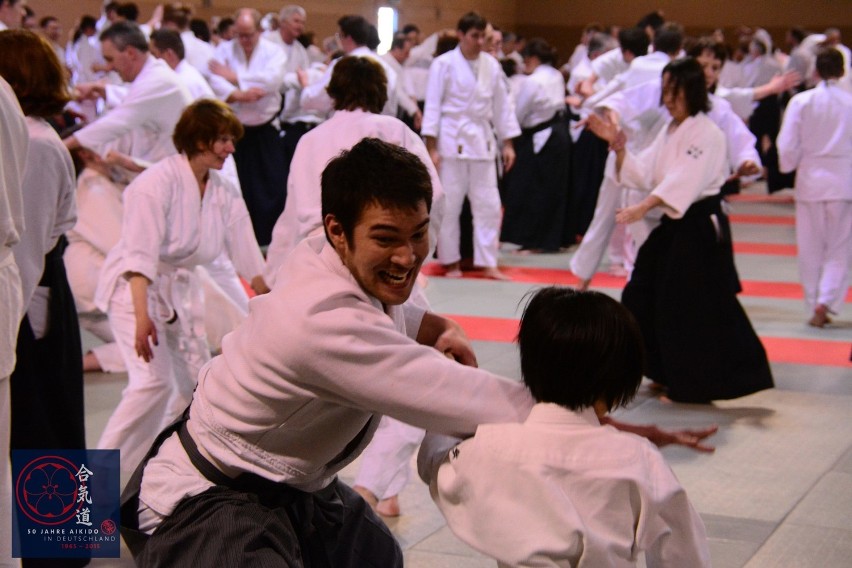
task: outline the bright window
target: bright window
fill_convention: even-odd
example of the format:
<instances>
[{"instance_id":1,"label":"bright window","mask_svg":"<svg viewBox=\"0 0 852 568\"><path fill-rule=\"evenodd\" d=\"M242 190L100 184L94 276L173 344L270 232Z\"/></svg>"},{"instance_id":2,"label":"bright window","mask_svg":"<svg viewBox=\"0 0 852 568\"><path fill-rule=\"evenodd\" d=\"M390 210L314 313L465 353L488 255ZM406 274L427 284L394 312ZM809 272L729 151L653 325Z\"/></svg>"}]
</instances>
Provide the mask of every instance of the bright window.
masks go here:
<instances>
[{"instance_id":1,"label":"bright window","mask_svg":"<svg viewBox=\"0 0 852 568\"><path fill-rule=\"evenodd\" d=\"M377 49L377 53L381 55L389 51L393 39L393 35L397 28L397 21L398 15L396 9L388 7L382 7L378 9L378 14L377 18L380 43Z\"/></svg>"}]
</instances>

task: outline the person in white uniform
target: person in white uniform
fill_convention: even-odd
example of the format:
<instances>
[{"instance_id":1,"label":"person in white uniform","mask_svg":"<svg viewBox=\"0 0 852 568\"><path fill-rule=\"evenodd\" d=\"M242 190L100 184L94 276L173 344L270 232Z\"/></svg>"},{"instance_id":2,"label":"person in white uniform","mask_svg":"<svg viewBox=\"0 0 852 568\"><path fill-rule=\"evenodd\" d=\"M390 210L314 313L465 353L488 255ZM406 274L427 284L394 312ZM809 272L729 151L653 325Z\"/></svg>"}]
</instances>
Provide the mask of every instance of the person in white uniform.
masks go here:
<instances>
[{"instance_id":1,"label":"person in white uniform","mask_svg":"<svg viewBox=\"0 0 852 568\"><path fill-rule=\"evenodd\" d=\"M616 173L623 186L645 193L641 201L618 211L615 219L620 223L643 222L650 210L661 209L665 215L638 251L634 271L622 294L622 303L630 309L641 326L648 356L645 375L666 387L670 400L699 403L741 397L774 386L765 350L735 296L741 290L734 263L729 220L721 208L720 188L728 172L723 132L705 114L709 109L705 74L700 64L691 57L670 62L663 71L662 101L672 117L647 149L638 153L625 151L625 135L616 126L593 114L588 126L612 145L616 154Z\"/></svg>"},{"instance_id":2,"label":"person in white uniform","mask_svg":"<svg viewBox=\"0 0 852 568\"><path fill-rule=\"evenodd\" d=\"M689 52L703 67L711 108L706 115L724 132L728 159L728 177L720 192L726 194L726 188L738 183L740 176L754 175L760 171L761 161L755 148L756 140L726 100L711 93L717 81L726 53L723 46L709 38L702 38L691 47ZM615 94L600 103L597 109L603 111L613 120L621 124L636 125L654 125L649 130L653 132L670 119L668 111L659 105L662 93L660 81L651 81ZM621 202L614 199L607 202L600 201L597 211L600 216L594 223L595 231L570 261L572 272L581 278L580 288L587 289L603 257L607 236L616 230L615 214ZM659 217L643 220L646 225L643 231L634 234L633 250L638 250L649 232L659 224Z\"/></svg>"},{"instance_id":3,"label":"person in white uniform","mask_svg":"<svg viewBox=\"0 0 852 568\"><path fill-rule=\"evenodd\" d=\"M147 39L134 23L117 22L100 34L103 55L111 70L116 71L123 81L129 83L126 89L99 83L78 85L75 89L80 98L102 97L107 99L107 104L118 99L117 104L106 113L65 140L66 146L71 149L81 146L95 150L103 156L117 141L125 137L130 138L129 156L148 165L176 153L171 136L178 117L191 100L191 96L174 71L164 62L150 55Z\"/></svg>"},{"instance_id":4,"label":"person in white uniform","mask_svg":"<svg viewBox=\"0 0 852 568\"><path fill-rule=\"evenodd\" d=\"M348 149L364 138L373 137L405 148L420 158L429 170L433 191L433 203L430 215L430 242L432 246L443 210L443 193L438 176L421 139L398 119L379 114L384 106L387 94L383 68L371 58L347 56L341 59L335 67L328 89L335 103L335 112L331 118L304 136L297 147L288 184L288 202L273 231L273 239L267 252L266 281L274 288L280 267L297 244L307 237L321 232L322 224L320 178L325 165L340 152ZM354 487L382 514L398 514L398 494L407 483L410 476L410 459L423 436L422 431L385 416L372 442L366 449ZM414 295L425 302L425 298L419 292Z\"/></svg>"},{"instance_id":5,"label":"person in white uniform","mask_svg":"<svg viewBox=\"0 0 852 568\"><path fill-rule=\"evenodd\" d=\"M398 108L397 99L397 85L398 77L396 71L369 46L371 36L374 32L373 26L366 19L359 15L348 15L340 18L337 23L339 28L337 35L341 50L347 55L369 57L373 58L381 64L384 69L387 79L387 100L382 112L390 116L396 117ZM321 78L307 85L307 77L302 77L302 89L300 102L303 109L315 112L323 116L327 116L332 112L333 102L326 89L329 84L334 65L340 60L335 60L330 64Z\"/></svg>"},{"instance_id":6,"label":"person in white uniform","mask_svg":"<svg viewBox=\"0 0 852 568\"><path fill-rule=\"evenodd\" d=\"M125 190L121 239L106 258L96 294L96 306L106 313L128 370L128 384L99 441L98 448L121 450L122 469L133 471L160 430L180 415L189 403L199 369L210 357L204 331L204 305L201 285L195 273L196 266L210 262L226 249L241 275L260 293L266 291L262 278L263 262L244 203L227 187L229 182L218 174L243 128L229 108L218 100L202 99L186 109L175 127L174 144L181 151L146 170Z\"/></svg>"},{"instance_id":7,"label":"person in white uniform","mask_svg":"<svg viewBox=\"0 0 852 568\"><path fill-rule=\"evenodd\" d=\"M237 146L234 156L242 192L251 217L258 243L262 246L269 245L273 224L283 210L286 200L286 172L280 132L274 123L281 107L281 93L286 57L280 48L261 37L260 12L252 9L243 9L238 12L235 25L236 39L217 46L214 58L210 63L210 83L217 96L231 106L244 127L246 133Z\"/></svg>"},{"instance_id":8,"label":"person in white uniform","mask_svg":"<svg viewBox=\"0 0 852 568\"><path fill-rule=\"evenodd\" d=\"M347 55L337 63L344 66L339 70L335 67L328 90L334 101L335 113L331 118L302 137L294 155L292 170L288 179L288 201L284 211L275 224L272 241L267 251L265 277L269 287L274 287L279 269L293 249L306 237L321 233L322 225L320 180L322 171L330 160L342 151L350 148L363 138L373 137L398 145L429 161L428 168L432 178L434 203L431 215L433 233L443 214L443 190L422 140L398 119L380 114L386 99L386 80L380 67L374 59Z\"/></svg>"},{"instance_id":9,"label":"person in white uniform","mask_svg":"<svg viewBox=\"0 0 852 568\"><path fill-rule=\"evenodd\" d=\"M850 280L850 266L852 262L852 95L837 84L844 72L842 55L834 48L822 50L817 56L816 65L821 82L814 88L794 96L788 104L777 141L781 171L796 171L795 193L796 201L796 230L800 279L803 285L806 309L812 314L809 325L822 327L831 322L830 314L838 313L844 302Z\"/></svg>"},{"instance_id":10,"label":"person in white uniform","mask_svg":"<svg viewBox=\"0 0 852 568\"><path fill-rule=\"evenodd\" d=\"M11 465L9 460L11 419L10 376L16 365L16 347L19 325L24 312L20 273L11 247L19 242L24 227L23 199L21 189L28 148L28 136L25 118L15 95L8 83L0 76L0 303L4 308L0 313L0 510L12 511L12 500ZM12 558L11 538L1 538L0 543L0 567L12 568L20 565L20 561ZM11 515L5 514L0 517L0 535L11 535Z\"/></svg>"},{"instance_id":11,"label":"person in white uniform","mask_svg":"<svg viewBox=\"0 0 852 568\"><path fill-rule=\"evenodd\" d=\"M163 28L151 32L149 44L149 51L155 58L163 60L175 71L190 94L193 101L202 98L215 98L215 94L204 76L185 59L185 46L180 35L175 31Z\"/></svg>"},{"instance_id":12,"label":"person in white uniform","mask_svg":"<svg viewBox=\"0 0 852 568\"><path fill-rule=\"evenodd\" d=\"M223 353L203 369L186 421L166 430L125 493L123 532L139 566L168 565L267 566L300 565L304 554L313 566L401 566L402 554L386 527L336 474L364 451L383 414L445 434L468 435L481 423L521 421L533 405L525 386L447 359L446 353L468 365L476 361L470 345L457 323L406 303L427 254L431 185L428 171L421 159L401 147L367 138L333 160L321 175L325 234L305 239L291 254L272 293L255 300L248 320L224 340ZM713 429L695 433L662 434L664 439L698 446Z\"/></svg>"},{"instance_id":13,"label":"person in white uniform","mask_svg":"<svg viewBox=\"0 0 852 568\"><path fill-rule=\"evenodd\" d=\"M480 426L473 437L463 442L429 434L421 450L417 465L452 533L478 551L497 560L499 566L590 566L633 567L643 556L648 567L710 567L710 556L703 522L659 450L648 441L603 424L609 411L631 402L641 384L643 359L642 335L630 311L605 294L553 287L541 289L530 299L522 317L518 339L523 380L537 402L522 424L488 424Z\"/></svg>"},{"instance_id":14,"label":"person in white uniform","mask_svg":"<svg viewBox=\"0 0 852 568\"><path fill-rule=\"evenodd\" d=\"M486 22L478 13L470 12L461 17L457 26L459 46L435 59L430 69L422 131L433 162L438 169L446 195L445 217L438 239L438 257L449 277L460 277L460 229L459 218L465 197L469 198L473 219L474 247L474 265L483 268L485 277L502 280L507 278L497 268L501 217L501 204L497 186L497 171L495 165L499 140L503 141L500 149L505 172L514 165L515 155L512 139L521 134L503 72L497 60L483 51Z\"/></svg>"},{"instance_id":15,"label":"person in white uniform","mask_svg":"<svg viewBox=\"0 0 852 568\"><path fill-rule=\"evenodd\" d=\"M184 46L186 62L206 77L210 74L209 62L214 58L215 46L196 37L190 28L192 12L186 4L172 3L165 6L163 10L161 29L172 30L178 32Z\"/></svg>"}]
</instances>

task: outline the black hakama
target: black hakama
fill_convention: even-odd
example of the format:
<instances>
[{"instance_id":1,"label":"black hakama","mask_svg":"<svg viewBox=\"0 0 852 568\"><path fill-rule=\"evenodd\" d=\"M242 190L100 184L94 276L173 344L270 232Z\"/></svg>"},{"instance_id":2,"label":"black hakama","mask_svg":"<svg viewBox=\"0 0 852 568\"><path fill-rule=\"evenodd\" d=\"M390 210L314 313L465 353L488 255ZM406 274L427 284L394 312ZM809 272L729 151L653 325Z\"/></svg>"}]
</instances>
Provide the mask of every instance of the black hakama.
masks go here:
<instances>
[{"instance_id":1,"label":"black hakama","mask_svg":"<svg viewBox=\"0 0 852 568\"><path fill-rule=\"evenodd\" d=\"M741 289L734 264L729 221L721 209L721 197L717 195L693 203L680 221L665 217L639 250L632 277L623 291L622 302L637 318L644 337L648 355L646 376L667 386L670 399L682 402L708 402L713 400L735 398L773 387L773 379L764 349L736 296ZM718 221L719 237L712 217Z\"/></svg>"},{"instance_id":2,"label":"black hakama","mask_svg":"<svg viewBox=\"0 0 852 568\"><path fill-rule=\"evenodd\" d=\"M260 246L266 246L271 242L272 230L285 205L287 190L287 176L289 169L286 151L283 144L280 131L271 124L267 123L259 126L244 126L245 133L243 138L237 142L234 155L243 196L251 219L257 241Z\"/></svg>"},{"instance_id":3,"label":"black hakama","mask_svg":"<svg viewBox=\"0 0 852 568\"><path fill-rule=\"evenodd\" d=\"M567 245L579 243L591 223L594 213L601 184L603 180L608 152L608 143L594 135L589 129L583 129L577 141L573 146L572 157L572 194L567 213L568 219L566 224L564 240Z\"/></svg>"},{"instance_id":4,"label":"black hakama","mask_svg":"<svg viewBox=\"0 0 852 568\"><path fill-rule=\"evenodd\" d=\"M516 161L514 166L505 176L506 185L505 210L501 233L501 241L518 244L527 249L557 252L563 244L563 237L570 195L571 141L566 121L560 115L545 123L522 131L522 135L515 141ZM532 135L547 128L552 128L551 135L538 153L534 152Z\"/></svg>"}]
</instances>

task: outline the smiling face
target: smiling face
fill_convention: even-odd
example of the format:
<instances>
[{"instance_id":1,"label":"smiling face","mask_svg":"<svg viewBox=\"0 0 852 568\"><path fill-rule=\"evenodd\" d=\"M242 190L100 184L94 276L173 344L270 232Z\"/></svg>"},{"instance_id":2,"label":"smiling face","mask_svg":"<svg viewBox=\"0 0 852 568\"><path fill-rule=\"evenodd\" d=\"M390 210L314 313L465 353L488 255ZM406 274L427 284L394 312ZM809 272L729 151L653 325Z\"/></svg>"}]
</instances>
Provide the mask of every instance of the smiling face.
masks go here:
<instances>
[{"instance_id":1,"label":"smiling face","mask_svg":"<svg viewBox=\"0 0 852 568\"><path fill-rule=\"evenodd\" d=\"M712 50L706 49L695 59L703 67L707 89L710 90L715 85L718 80L723 64L714 54Z\"/></svg>"},{"instance_id":2,"label":"smiling face","mask_svg":"<svg viewBox=\"0 0 852 568\"><path fill-rule=\"evenodd\" d=\"M208 169L222 170L225 160L235 151L235 141L234 136L227 134L222 134L215 140L211 146L205 149L191 158L191 161L196 161Z\"/></svg>"},{"instance_id":3,"label":"smiling face","mask_svg":"<svg viewBox=\"0 0 852 568\"><path fill-rule=\"evenodd\" d=\"M420 201L415 209L389 209L375 203L367 204L353 230L351 239L347 238L341 225L333 215L329 214L325 219L326 232L344 264L364 291L386 305L399 305L405 302L410 295L420 268L428 253L428 237L429 215L425 201Z\"/></svg>"}]
</instances>

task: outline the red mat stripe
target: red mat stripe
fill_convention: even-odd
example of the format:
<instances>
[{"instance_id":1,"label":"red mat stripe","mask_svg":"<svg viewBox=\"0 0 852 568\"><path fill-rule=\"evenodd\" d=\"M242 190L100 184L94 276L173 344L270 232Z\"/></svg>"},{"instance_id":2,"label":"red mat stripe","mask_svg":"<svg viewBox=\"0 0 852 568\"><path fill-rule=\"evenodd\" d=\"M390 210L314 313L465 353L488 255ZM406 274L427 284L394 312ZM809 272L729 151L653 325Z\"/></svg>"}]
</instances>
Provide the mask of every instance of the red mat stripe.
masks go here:
<instances>
[{"instance_id":1,"label":"red mat stripe","mask_svg":"<svg viewBox=\"0 0 852 568\"><path fill-rule=\"evenodd\" d=\"M577 286L580 280L568 270L524 267L501 267L502 272L510 277L512 281L548 285ZM746 297L758 297L784 299L804 299L801 285L797 283L742 280L743 291L740 295ZM598 273L593 277L592 286L598 288L613 288L620 289L624 287L626 281L625 277L618 277L603 273ZM431 263L424 266L422 272L427 275L436 276L443 276L443 268L437 263ZM482 279L481 273L475 271L465 272L465 278ZM847 292L846 301L852 303L852 288Z\"/></svg>"},{"instance_id":2,"label":"red mat stripe","mask_svg":"<svg viewBox=\"0 0 852 568\"><path fill-rule=\"evenodd\" d=\"M760 337L771 362L836 367L852 367L849 360L850 346L848 342L838 341L826 341L770 337ZM518 320L513 319L443 314L460 324L472 340L500 342L506 343L514 341L518 330Z\"/></svg>"},{"instance_id":3,"label":"red mat stripe","mask_svg":"<svg viewBox=\"0 0 852 568\"><path fill-rule=\"evenodd\" d=\"M777 256L797 256L797 246L789 244L776 244L764 243L742 242L734 242L733 247L735 253L746 254L761 254Z\"/></svg>"},{"instance_id":4,"label":"red mat stripe","mask_svg":"<svg viewBox=\"0 0 852 568\"><path fill-rule=\"evenodd\" d=\"M795 226L795 219L791 216L778 216L756 215L733 214L729 216L731 222L735 223L752 224L782 225Z\"/></svg>"}]
</instances>

